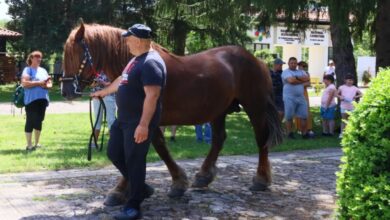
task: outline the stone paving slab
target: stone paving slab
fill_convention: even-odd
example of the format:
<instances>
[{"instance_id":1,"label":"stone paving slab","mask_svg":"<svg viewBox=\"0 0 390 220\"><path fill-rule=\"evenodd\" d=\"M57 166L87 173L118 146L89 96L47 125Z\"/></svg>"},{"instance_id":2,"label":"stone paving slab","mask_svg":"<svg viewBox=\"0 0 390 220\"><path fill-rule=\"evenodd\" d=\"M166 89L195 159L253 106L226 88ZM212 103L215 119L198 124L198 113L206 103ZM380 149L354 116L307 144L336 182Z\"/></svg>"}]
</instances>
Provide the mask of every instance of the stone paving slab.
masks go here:
<instances>
[{"instance_id":1,"label":"stone paving slab","mask_svg":"<svg viewBox=\"0 0 390 220\"><path fill-rule=\"evenodd\" d=\"M333 219L335 206L335 173L340 162L341 150L336 148L328 149L282 153L272 153L270 157L273 168L273 184L268 191L254 193L248 190L257 165L257 155L249 156L232 156L220 157L218 161L218 176L207 190L191 189L180 199L170 199L166 196L171 182L170 176L163 162L148 163L147 170L147 182L156 188L155 194L143 203L144 219L203 219L207 220L218 219L273 219L277 220L286 219ZM111 219L111 216L119 211L120 207L106 207L102 204L106 193L115 183L119 175L114 167L110 166L99 170L84 169L10 174L0 174L0 219L10 220L17 219L33 220L40 219ZM191 181L204 159L178 161L186 171Z\"/></svg>"}]
</instances>

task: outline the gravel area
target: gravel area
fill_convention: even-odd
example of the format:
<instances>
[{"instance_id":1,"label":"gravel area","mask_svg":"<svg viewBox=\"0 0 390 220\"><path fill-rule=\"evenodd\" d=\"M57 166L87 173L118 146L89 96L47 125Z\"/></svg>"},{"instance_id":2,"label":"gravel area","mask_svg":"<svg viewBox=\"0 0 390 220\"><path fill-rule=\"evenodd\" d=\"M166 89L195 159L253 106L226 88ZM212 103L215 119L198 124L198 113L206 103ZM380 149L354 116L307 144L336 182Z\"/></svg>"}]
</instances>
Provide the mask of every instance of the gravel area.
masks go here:
<instances>
[{"instance_id":1,"label":"gravel area","mask_svg":"<svg viewBox=\"0 0 390 220\"><path fill-rule=\"evenodd\" d=\"M277 220L286 219L333 219L335 207L335 182L336 178L335 173L338 169L342 153L340 149L333 148L328 149L282 153L271 153L270 158L273 168L273 183L269 190L264 192L252 192L248 190L257 165L257 155L249 156L225 156L219 158L217 179L206 190L189 189L181 199L169 199L166 195L172 180L163 162L149 163L147 170L147 182L155 188L155 194L143 203L144 219L201 219L205 220L222 219L273 219ZM112 215L120 211L120 207L104 207L103 202L106 192L115 184L119 174L113 166L97 170L86 169L8 174L0 174L0 213L1 219L95 219L112 219ZM198 170L203 159L178 161L180 165L184 168L191 179Z\"/></svg>"}]
</instances>

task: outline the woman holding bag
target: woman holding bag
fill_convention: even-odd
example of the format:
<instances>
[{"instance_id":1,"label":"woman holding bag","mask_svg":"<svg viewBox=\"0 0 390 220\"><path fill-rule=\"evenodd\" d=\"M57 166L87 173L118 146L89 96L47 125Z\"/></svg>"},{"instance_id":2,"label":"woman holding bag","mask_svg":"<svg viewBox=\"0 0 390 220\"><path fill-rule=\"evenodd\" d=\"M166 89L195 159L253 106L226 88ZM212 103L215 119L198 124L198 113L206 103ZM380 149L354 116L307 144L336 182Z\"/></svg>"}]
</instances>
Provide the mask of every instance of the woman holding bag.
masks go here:
<instances>
[{"instance_id":1,"label":"woman holding bag","mask_svg":"<svg viewBox=\"0 0 390 220\"><path fill-rule=\"evenodd\" d=\"M36 149L39 145L39 141L42 128L42 123L44 119L45 115L46 108L49 104L49 100L48 89L52 88L52 82L50 77L45 69L40 66L42 59L42 53L39 51L34 51L28 55L27 62L28 66L24 68L21 79L21 83L24 88L24 99L26 114L25 132L27 144L26 149L27 151L31 151ZM34 134L35 142L33 146L32 142L32 133L34 129Z\"/></svg>"}]
</instances>

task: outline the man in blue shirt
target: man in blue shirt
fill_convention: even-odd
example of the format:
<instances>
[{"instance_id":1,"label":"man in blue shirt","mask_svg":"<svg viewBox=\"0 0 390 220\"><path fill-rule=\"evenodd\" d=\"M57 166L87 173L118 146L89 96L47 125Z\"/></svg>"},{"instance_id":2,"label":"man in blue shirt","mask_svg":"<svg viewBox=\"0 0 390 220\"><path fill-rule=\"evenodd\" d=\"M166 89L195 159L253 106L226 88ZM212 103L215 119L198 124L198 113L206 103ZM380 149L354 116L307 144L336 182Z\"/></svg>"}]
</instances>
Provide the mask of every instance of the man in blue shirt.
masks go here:
<instances>
[{"instance_id":1,"label":"man in blue shirt","mask_svg":"<svg viewBox=\"0 0 390 220\"><path fill-rule=\"evenodd\" d=\"M140 206L145 197L144 193L147 187L145 183L146 167L146 157L153 133L158 127L161 114L161 95L165 85L166 73L166 67L164 62L156 50L155 52L151 46L151 29L145 25L139 24L135 24L122 34L123 37L127 37L126 41L131 52L135 57L128 64L123 71L121 76L116 79L111 85L100 91L91 94L92 97L103 97L109 94L116 92L116 101L118 109L117 119L113 124L111 128L107 154L109 158L129 183L131 188L129 199L121 213L115 216L115 219L137 219L142 217Z\"/></svg>"},{"instance_id":2,"label":"man in blue shirt","mask_svg":"<svg viewBox=\"0 0 390 220\"><path fill-rule=\"evenodd\" d=\"M297 60L295 57L291 57L288 62L289 68L283 71L282 75L283 85L283 98L285 110L286 130L287 128L288 136L289 138L294 139L294 135L292 131L292 120L294 116L295 116L301 119L301 129L302 137L306 139L312 137L308 134L306 126L307 112L307 103L304 96L304 83L309 81L310 79L308 75L302 71L297 69Z\"/></svg>"},{"instance_id":3,"label":"man in blue shirt","mask_svg":"<svg viewBox=\"0 0 390 220\"><path fill-rule=\"evenodd\" d=\"M274 102L278 111L281 122L284 116L284 112L283 93L283 82L281 76L283 71L282 68L283 64L286 64L280 58L276 58L273 63L274 63L273 67L270 71L273 87Z\"/></svg>"}]
</instances>

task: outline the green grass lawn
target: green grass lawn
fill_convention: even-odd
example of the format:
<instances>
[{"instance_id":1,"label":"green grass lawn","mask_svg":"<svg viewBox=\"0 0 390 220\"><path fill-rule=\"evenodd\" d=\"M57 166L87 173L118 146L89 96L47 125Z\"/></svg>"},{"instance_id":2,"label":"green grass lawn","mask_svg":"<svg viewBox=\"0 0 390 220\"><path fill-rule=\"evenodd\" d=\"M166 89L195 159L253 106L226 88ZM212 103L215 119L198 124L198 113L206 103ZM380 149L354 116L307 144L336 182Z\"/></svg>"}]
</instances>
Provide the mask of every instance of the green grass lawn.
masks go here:
<instances>
[{"instance_id":1,"label":"green grass lawn","mask_svg":"<svg viewBox=\"0 0 390 220\"><path fill-rule=\"evenodd\" d=\"M87 153L87 145L89 138L90 131L88 114L84 113L78 114L47 114L44 122L41 143L43 147L29 154L25 150L24 123L24 116L18 115L14 117L9 115L0 115L1 124L0 129L0 173L45 170L54 170L85 167L91 167L95 168L105 166L110 164L104 152L93 151L92 161L88 161L86 157ZM256 154L258 150L255 143L253 132L247 118L243 113L235 114L229 116L227 122L227 131L228 135L222 155L241 155ZM177 132L177 142L174 143L168 142L168 147L172 153L175 159L181 159L202 157L206 155L209 149L209 145L196 143L195 138L194 126L180 126ZM329 147L340 147L339 139L335 137L332 138L320 136L312 140L303 140L299 138L296 140L287 140L279 146L272 148L272 151L286 151L302 149L315 149ZM160 159L152 147L148 155L148 161L156 161ZM313 108L313 115L318 116L318 108ZM315 124L320 125L318 117L315 117ZM320 132L318 125L314 131ZM167 130L167 136L171 135Z\"/></svg>"},{"instance_id":2,"label":"green grass lawn","mask_svg":"<svg viewBox=\"0 0 390 220\"><path fill-rule=\"evenodd\" d=\"M16 84L14 82L13 84L1 85L0 86L0 103L5 103L10 102L12 101L12 97L15 89ZM61 96L60 90L60 86L58 84L54 84L52 89L49 92L50 100L53 101L62 101L66 100ZM85 96L79 99L80 100L87 100L90 98L87 96Z\"/></svg>"}]
</instances>

